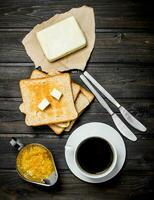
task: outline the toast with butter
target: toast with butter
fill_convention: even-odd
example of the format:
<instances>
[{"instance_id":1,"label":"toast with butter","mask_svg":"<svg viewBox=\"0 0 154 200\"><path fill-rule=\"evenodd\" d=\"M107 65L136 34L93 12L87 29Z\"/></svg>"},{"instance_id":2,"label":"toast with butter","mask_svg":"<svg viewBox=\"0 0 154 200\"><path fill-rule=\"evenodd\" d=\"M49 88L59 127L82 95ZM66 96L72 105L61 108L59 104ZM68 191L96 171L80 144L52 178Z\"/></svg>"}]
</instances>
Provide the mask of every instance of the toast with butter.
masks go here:
<instances>
[{"instance_id":1,"label":"toast with butter","mask_svg":"<svg viewBox=\"0 0 154 200\"><path fill-rule=\"evenodd\" d=\"M35 79L31 79L21 80L20 83L20 87L24 105L25 113L26 111L26 116L25 121L28 126L36 126L50 124L65 122L70 121L77 118L78 114L75 108L72 94L71 81L70 76L68 73L64 73L51 77ZM55 88L62 92L62 96L60 100L58 101L53 98L50 94L50 92ZM45 110L41 111L38 107L39 103L45 98L47 98L50 104Z\"/></svg>"},{"instance_id":2,"label":"toast with butter","mask_svg":"<svg viewBox=\"0 0 154 200\"><path fill-rule=\"evenodd\" d=\"M82 87L81 87L77 84L73 82L75 84L72 84L72 88L74 100L76 99L75 104L76 109L79 114L80 116L84 110L91 102L94 98L94 96L93 94ZM65 122L69 124L70 125L66 128L65 126L58 126L59 123L55 124L49 124L48 126L57 134L61 134L64 130L69 132L75 122L75 120L74 120L70 122ZM48 77L49 75L42 72L38 70L34 70L32 73L30 78L37 78ZM26 113L24 108L24 104L22 103L20 106L20 108L21 112ZM80 94L78 89L73 86L78 85L80 88ZM50 73L51 76L53 76L56 74L54 73ZM66 123L62 123L60 124L64 124ZM79 96L78 94L79 92Z\"/></svg>"},{"instance_id":3,"label":"toast with butter","mask_svg":"<svg viewBox=\"0 0 154 200\"><path fill-rule=\"evenodd\" d=\"M33 71L30 77L31 79L42 78L53 76L59 74L61 73L57 72L56 73L55 75L55 72L49 74L51 75L49 75L47 74L38 70L33 70ZM77 84L73 82L71 83L73 96L74 101L75 101L80 91L80 86ZM70 122L68 121L69 122L58 123L54 126L58 126L64 128L65 128L69 126ZM21 112L26 114L25 111L24 104L22 103L19 107L19 108Z\"/></svg>"}]
</instances>

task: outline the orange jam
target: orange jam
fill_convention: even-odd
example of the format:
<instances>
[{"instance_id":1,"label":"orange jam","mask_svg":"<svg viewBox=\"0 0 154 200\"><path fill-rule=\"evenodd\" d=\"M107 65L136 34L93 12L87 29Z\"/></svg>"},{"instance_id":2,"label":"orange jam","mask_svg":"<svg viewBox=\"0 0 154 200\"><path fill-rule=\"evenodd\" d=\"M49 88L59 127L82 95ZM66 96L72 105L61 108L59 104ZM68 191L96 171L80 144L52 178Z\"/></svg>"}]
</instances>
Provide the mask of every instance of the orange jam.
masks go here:
<instances>
[{"instance_id":1,"label":"orange jam","mask_svg":"<svg viewBox=\"0 0 154 200\"><path fill-rule=\"evenodd\" d=\"M16 161L17 169L22 176L27 179L31 181L39 182L43 182L43 179L48 178L49 175L51 175L51 173L55 171L55 167L51 156L47 149L44 147L38 144L28 144L30 145L26 145L19 153Z\"/></svg>"}]
</instances>

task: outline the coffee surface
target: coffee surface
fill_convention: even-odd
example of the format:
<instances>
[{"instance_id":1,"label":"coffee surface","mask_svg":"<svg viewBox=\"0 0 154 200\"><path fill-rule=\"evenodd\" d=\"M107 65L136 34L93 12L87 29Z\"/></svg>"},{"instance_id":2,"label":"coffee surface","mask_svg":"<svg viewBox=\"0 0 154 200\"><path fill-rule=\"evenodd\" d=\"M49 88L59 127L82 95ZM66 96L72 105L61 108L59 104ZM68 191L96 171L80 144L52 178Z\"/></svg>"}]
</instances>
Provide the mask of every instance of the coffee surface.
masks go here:
<instances>
[{"instance_id":1,"label":"coffee surface","mask_svg":"<svg viewBox=\"0 0 154 200\"><path fill-rule=\"evenodd\" d=\"M113 153L111 148L107 141L106 141L100 138L94 137L92 138L90 138L81 143L77 151L76 157L77 161L82 169L89 173L94 174L100 173L109 168L113 160Z\"/></svg>"}]
</instances>

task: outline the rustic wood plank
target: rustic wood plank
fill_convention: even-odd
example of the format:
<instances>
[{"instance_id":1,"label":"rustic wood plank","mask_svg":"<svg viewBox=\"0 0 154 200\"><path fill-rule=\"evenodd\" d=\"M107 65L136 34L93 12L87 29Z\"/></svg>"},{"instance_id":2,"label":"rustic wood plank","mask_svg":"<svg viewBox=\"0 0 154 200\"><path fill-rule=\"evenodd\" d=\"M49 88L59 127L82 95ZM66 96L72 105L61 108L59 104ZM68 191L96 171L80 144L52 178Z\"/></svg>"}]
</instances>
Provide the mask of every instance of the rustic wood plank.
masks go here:
<instances>
[{"instance_id":1,"label":"rustic wood plank","mask_svg":"<svg viewBox=\"0 0 154 200\"><path fill-rule=\"evenodd\" d=\"M144 170L154 170L154 159L153 155L154 149L154 140L148 139L140 139L136 142L135 143L125 139L125 141L127 148L127 160L124 167L123 171L128 171L133 170L137 171ZM67 140L68 136L62 137L62 138L58 136L57 137L43 138L45 137L39 138L33 138L27 137L21 138L21 140L24 144L35 143L40 143L44 145L53 152L57 166L59 170L63 170L68 169L68 168L65 161L64 151L64 147ZM10 146L9 142L12 138L5 137L0 139L1 141L0 150L1 154L0 159L0 169L15 169L15 160L17 152L14 148Z\"/></svg>"},{"instance_id":2,"label":"rustic wood plank","mask_svg":"<svg viewBox=\"0 0 154 200\"><path fill-rule=\"evenodd\" d=\"M131 65L127 64L126 66L122 67L122 65L116 64L109 64L111 65L101 64L97 65L97 64L92 64L88 65L87 69L112 95L116 98L135 98L139 99L144 98L154 98L153 89L154 91L154 79L153 81L154 70L152 69L152 65L144 67L143 66L139 67L135 65ZM0 77L0 97L21 97L19 89L19 81L29 77L31 72L34 68L30 66L11 66L13 65L7 66L0 66L0 74L3 74ZM79 78L79 73L72 73L72 76L75 81L83 85L83 84Z\"/></svg>"},{"instance_id":3,"label":"rustic wood plank","mask_svg":"<svg viewBox=\"0 0 154 200\"><path fill-rule=\"evenodd\" d=\"M150 63L154 62L154 41L153 34L151 33L126 33L128 32L122 33L122 34L118 32L116 33L109 33L105 32L107 33L97 33L96 36L96 42L94 50L90 59L90 62L113 62L118 63L116 62L127 63L127 62L134 63L141 63L145 62L146 63ZM0 58L0 62L31 62L30 58L27 55L23 46L21 42L23 38L27 33L26 31L24 32L20 32L16 31L12 32L7 32L3 31L5 32L0 32L1 44L0 52L1 56Z\"/></svg>"},{"instance_id":4,"label":"rustic wood plank","mask_svg":"<svg viewBox=\"0 0 154 200\"><path fill-rule=\"evenodd\" d=\"M95 185L82 182L69 172L61 172L60 174L58 183L54 187L48 188L43 188L29 184L20 179L16 172L12 171L13 172L0 172L0 199L11 200L16 199L21 200L25 199L32 200L47 200L51 199L58 200L72 200L76 199L85 200L85 199L92 200L100 200L104 199L113 200L127 200L134 199L138 198L142 200L150 199L153 194L153 173L141 172L130 172L132 173L121 172L117 177L110 181L103 184L99 184Z\"/></svg>"},{"instance_id":5,"label":"rustic wood plank","mask_svg":"<svg viewBox=\"0 0 154 200\"><path fill-rule=\"evenodd\" d=\"M139 29L137 28L148 29L152 29L154 24L153 17L153 12L151 4L145 4L145 1L117 0L116 1L106 0L101 1L97 0L93 1L89 0L83 2L82 0L77 1L67 0L63 1L49 0L43 1L45 0L40 0L36 2L35 0L25 1L16 0L12 1L13 0L9 0L5 1L2 1L0 7L0 28L7 27L32 27L38 23L40 23L44 20L46 20L57 13L62 13L74 7L78 7L83 5L87 5L93 7L95 12L96 24L96 28L132 28Z\"/></svg>"}]
</instances>

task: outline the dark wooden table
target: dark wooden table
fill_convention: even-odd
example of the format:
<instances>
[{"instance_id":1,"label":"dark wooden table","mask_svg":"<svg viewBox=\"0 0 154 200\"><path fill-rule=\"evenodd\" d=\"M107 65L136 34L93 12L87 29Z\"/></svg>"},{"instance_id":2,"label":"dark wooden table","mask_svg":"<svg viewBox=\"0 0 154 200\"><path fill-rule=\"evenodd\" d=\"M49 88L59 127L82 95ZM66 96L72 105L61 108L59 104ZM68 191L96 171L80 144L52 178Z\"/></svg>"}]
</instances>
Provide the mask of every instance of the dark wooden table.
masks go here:
<instances>
[{"instance_id":1,"label":"dark wooden table","mask_svg":"<svg viewBox=\"0 0 154 200\"><path fill-rule=\"evenodd\" d=\"M33 199L42 200L52 199L57 200L72 200L77 199L84 200L103 199L108 200L147 199L151 199L150 195L154 194L154 100L154 39L153 35L154 31L154 18L152 5L146 1L128 0L103 0L77 1L67 0L63 1L41 0L4 0L0 2L0 200L29 200ZM148 127L148 131L144 133L137 131L132 128L133 132L138 136L138 141L134 143L125 139L127 150L127 158L121 173L112 180L103 184L94 185L83 182L78 179L71 173L66 164L64 156L64 146L68 138L71 133L65 133L61 137L57 136L47 127L27 127L24 122L24 115L19 112L19 106L22 100L18 84L20 79L28 78L34 68L33 64L27 55L21 43L22 38L28 33L35 24L47 19L57 13L65 12L73 7L77 7L84 4L91 6L95 9L96 29L96 41L94 50L88 64L87 69L115 98ZM25 143L38 142L43 144L53 151L59 172L59 179L58 183L55 187L48 189L40 188L27 183L20 179L15 170L15 164L16 152L10 147L9 141L13 137L18 137ZM75 124L74 129L85 123L94 121L103 122L115 127L109 114L95 101L86 111ZM73 78L78 82L80 82L77 74L73 72ZM118 109L112 108L119 114Z\"/></svg>"}]
</instances>

